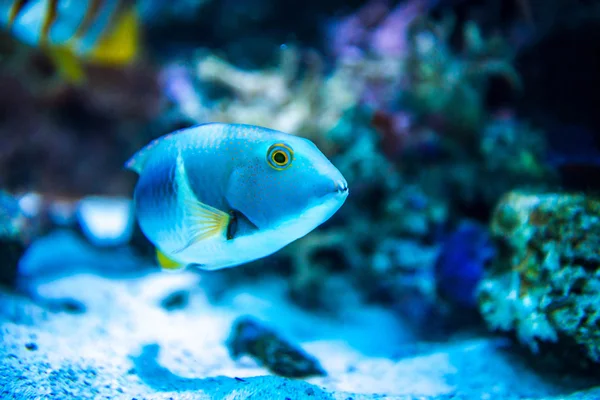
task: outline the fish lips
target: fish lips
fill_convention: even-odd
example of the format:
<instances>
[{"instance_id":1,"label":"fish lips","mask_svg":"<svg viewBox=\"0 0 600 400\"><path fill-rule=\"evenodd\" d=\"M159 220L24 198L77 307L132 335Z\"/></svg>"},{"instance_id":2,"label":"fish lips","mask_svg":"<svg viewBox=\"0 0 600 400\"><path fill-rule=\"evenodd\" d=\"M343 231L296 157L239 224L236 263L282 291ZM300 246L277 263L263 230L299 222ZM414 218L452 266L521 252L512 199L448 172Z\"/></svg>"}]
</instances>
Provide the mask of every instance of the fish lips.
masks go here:
<instances>
[{"instance_id":1,"label":"fish lips","mask_svg":"<svg viewBox=\"0 0 600 400\"><path fill-rule=\"evenodd\" d=\"M336 181L334 185L334 190L336 194L345 196L346 198L349 193L349 190L348 185L345 179L341 179L337 181Z\"/></svg>"}]
</instances>

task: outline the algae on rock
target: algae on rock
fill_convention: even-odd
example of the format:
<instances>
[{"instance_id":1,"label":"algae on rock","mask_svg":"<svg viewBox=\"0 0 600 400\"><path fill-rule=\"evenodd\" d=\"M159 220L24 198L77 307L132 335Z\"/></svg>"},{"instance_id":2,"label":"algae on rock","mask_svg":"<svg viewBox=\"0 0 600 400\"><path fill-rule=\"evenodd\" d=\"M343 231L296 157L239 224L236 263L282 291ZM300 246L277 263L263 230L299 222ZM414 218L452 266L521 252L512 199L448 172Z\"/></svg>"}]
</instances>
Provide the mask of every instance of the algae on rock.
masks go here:
<instances>
[{"instance_id":1,"label":"algae on rock","mask_svg":"<svg viewBox=\"0 0 600 400\"><path fill-rule=\"evenodd\" d=\"M491 328L515 332L521 342L537 353L541 344L555 343L548 347L562 358L582 352L589 360L574 360L581 366L587 366L590 361L600 364L600 250L600 200L581 194L568 194L556 193L540 194L520 192L510 192L499 202L492 217L491 231L499 246L499 257L488 270L479 288L479 299L480 311ZM573 352L564 349L578 350Z\"/></svg>"}]
</instances>

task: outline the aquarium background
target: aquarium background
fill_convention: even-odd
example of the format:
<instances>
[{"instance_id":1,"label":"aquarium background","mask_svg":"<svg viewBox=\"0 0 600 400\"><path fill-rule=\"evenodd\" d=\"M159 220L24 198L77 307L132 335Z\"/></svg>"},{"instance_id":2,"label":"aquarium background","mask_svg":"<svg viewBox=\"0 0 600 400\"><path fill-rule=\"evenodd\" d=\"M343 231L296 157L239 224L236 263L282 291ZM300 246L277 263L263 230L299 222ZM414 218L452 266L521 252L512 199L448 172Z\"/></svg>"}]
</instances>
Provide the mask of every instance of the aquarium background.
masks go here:
<instances>
[{"instance_id":1,"label":"aquarium background","mask_svg":"<svg viewBox=\"0 0 600 400\"><path fill-rule=\"evenodd\" d=\"M140 54L132 64L111 67L85 64L86 83L75 85L62 78L44 50L24 43L4 29L0 42L0 398L9 399L600 399L600 87L600 2L579 0L414 0L401 1L149 0L135 2L142 30ZM174 130L207 122L243 123L264 126L311 139L345 176L351 193L343 206L326 224L267 258L230 269L163 271L157 266L153 248L138 227L130 200L137 177L122 165L151 140Z\"/></svg>"}]
</instances>

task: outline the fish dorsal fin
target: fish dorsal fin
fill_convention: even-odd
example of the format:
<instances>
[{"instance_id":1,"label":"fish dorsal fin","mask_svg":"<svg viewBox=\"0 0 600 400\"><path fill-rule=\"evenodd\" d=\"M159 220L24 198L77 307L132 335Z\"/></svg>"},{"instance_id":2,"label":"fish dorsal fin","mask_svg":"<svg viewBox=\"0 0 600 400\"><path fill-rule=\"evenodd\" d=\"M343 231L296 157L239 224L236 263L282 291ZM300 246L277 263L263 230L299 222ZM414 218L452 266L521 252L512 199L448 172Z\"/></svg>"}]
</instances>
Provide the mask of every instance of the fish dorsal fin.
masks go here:
<instances>
[{"instance_id":1,"label":"fish dorsal fin","mask_svg":"<svg viewBox=\"0 0 600 400\"><path fill-rule=\"evenodd\" d=\"M153 140L148 144L133 155L125 164L126 168L136 172L136 173L141 174L144 169L147 162L151 155L154 151L158 144L167 137L162 137Z\"/></svg>"},{"instance_id":2,"label":"fish dorsal fin","mask_svg":"<svg viewBox=\"0 0 600 400\"><path fill-rule=\"evenodd\" d=\"M184 209L184 228L187 241L183 247L173 253L179 253L195 243L211 238L218 237L226 237L231 218L229 214L223 211L199 201L190 187L181 151L177 156L175 178L178 201Z\"/></svg>"},{"instance_id":3,"label":"fish dorsal fin","mask_svg":"<svg viewBox=\"0 0 600 400\"><path fill-rule=\"evenodd\" d=\"M180 135L187 134L193 134L199 130L199 128L205 125L215 125L220 123L204 123L193 127L185 128L166 134L153 140L144 147L142 148L136 153L125 163L125 167L138 173L139 175L143 171L148 159L158 145L165 142L170 142Z\"/></svg>"}]
</instances>

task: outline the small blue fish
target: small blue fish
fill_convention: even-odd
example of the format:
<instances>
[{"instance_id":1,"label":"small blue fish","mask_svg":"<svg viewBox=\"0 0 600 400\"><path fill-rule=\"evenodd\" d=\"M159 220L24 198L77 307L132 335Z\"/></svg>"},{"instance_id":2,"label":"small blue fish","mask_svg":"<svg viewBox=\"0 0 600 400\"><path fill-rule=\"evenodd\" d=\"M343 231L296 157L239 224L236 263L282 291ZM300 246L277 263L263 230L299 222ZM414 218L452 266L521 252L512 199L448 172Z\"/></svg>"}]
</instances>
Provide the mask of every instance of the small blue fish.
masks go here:
<instances>
[{"instance_id":1,"label":"small blue fish","mask_svg":"<svg viewBox=\"0 0 600 400\"><path fill-rule=\"evenodd\" d=\"M343 176L312 142L306 139L266 128L239 124L209 123L177 131L157 139L138 152L125 165L140 175L133 195L137 217L142 231L157 248L157 258L161 267L175 269L191 264L209 270L231 267L268 256L295 240L304 236L331 217L343 204L348 195L348 186Z\"/></svg>"}]
</instances>

